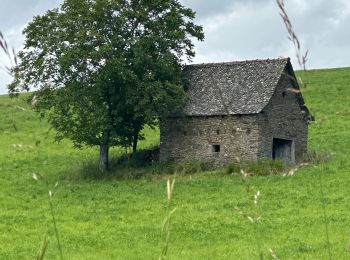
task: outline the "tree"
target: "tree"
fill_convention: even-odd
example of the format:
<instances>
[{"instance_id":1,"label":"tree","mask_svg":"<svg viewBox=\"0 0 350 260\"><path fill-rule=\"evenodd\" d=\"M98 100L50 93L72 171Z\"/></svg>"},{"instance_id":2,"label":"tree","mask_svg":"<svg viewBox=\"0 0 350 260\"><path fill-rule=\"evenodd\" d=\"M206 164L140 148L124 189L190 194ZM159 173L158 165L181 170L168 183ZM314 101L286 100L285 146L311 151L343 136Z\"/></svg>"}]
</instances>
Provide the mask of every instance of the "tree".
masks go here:
<instances>
[{"instance_id":1,"label":"tree","mask_svg":"<svg viewBox=\"0 0 350 260\"><path fill-rule=\"evenodd\" d=\"M138 140L142 137L140 133L145 124L154 125L160 117L181 108L185 99L182 74L182 67L185 59L190 60L195 56L192 39L204 40L202 27L194 24L195 13L190 9L186 8L177 0L65 0L60 7L49 11L44 15L35 17L24 30L25 40L25 47L19 54L20 64L12 70L15 78L8 88L14 94L24 90L35 90L33 102L37 111L43 116L47 116L49 121L57 131L57 139L70 138L77 147L87 146L100 146L100 170L108 170L108 155L109 147L119 145L132 146L136 150Z\"/></svg>"}]
</instances>

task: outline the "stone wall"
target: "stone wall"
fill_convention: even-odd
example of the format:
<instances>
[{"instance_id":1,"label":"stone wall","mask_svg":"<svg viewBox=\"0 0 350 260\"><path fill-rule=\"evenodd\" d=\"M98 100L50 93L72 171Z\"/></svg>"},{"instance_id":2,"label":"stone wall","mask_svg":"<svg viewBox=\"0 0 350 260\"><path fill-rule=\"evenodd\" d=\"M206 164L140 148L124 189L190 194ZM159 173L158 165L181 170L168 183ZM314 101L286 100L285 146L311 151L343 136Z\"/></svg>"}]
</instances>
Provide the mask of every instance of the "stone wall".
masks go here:
<instances>
[{"instance_id":1,"label":"stone wall","mask_svg":"<svg viewBox=\"0 0 350 260\"><path fill-rule=\"evenodd\" d=\"M286 70L281 78L273 96L268 104L259 115L259 123L261 130L262 141L261 145L261 149L259 152L259 157L272 157L272 152L273 138L292 140L293 144L293 149L295 153L295 158L294 162L299 162L303 160L307 153L308 126L307 119L307 114L302 111L298 102L298 93L290 90L295 84L295 83Z\"/></svg>"},{"instance_id":2,"label":"stone wall","mask_svg":"<svg viewBox=\"0 0 350 260\"><path fill-rule=\"evenodd\" d=\"M216 165L221 165L233 161L256 160L259 150L260 138L259 127L257 123L258 115L236 115L234 116L220 116L186 117L171 118L161 121L160 160L164 162L170 162L193 159L212 162ZM221 146L219 151L217 145Z\"/></svg>"},{"instance_id":3,"label":"stone wall","mask_svg":"<svg viewBox=\"0 0 350 260\"><path fill-rule=\"evenodd\" d=\"M287 67L285 73L283 73L272 97L267 106L259 114L224 116L196 116L180 117L163 119L160 125L160 160L163 162L174 162L193 159L212 162L216 165L220 165L234 161L250 161L265 157L271 158L273 151L273 139L277 138L291 141L293 154L291 163L302 161L305 157L307 153L307 142L308 134L307 113L303 113L300 105L303 103L301 95L292 90L296 85Z\"/></svg>"}]
</instances>

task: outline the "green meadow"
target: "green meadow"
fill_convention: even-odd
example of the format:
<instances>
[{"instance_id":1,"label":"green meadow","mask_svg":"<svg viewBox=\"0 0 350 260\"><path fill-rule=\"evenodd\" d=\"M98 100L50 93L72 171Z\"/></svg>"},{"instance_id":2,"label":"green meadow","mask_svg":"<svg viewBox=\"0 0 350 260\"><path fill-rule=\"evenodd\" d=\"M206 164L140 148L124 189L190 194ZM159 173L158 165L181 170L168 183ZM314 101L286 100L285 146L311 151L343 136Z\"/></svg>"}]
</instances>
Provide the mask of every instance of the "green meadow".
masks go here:
<instances>
[{"instance_id":1,"label":"green meadow","mask_svg":"<svg viewBox=\"0 0 350 260\"><path fill-rule=\"evenodd\" d=\"M6 95L0 96L0 259L34 259L46 234L50 238L45 259L60 259L48 202L48 192L59 182L52 199L54 212L60 237L64 259L158 259L161 249L161 228L169 210L167 199L166 179L176 177L171 208L176 208L171 224L168 259L259 259L260 250L265 259L273 259L273 254L280 259L350 259L350 68L336 69L307 71L301 74L306 85L302 90L307 105L316 119L309 127L310 164L297 170L292 176L276 175L243 177L237 174L229 174L223 169L185 174L181 172L173 174L165 165L156 164L142 167L117 165L117 159L126 152L119 147L111 150L111 172L102 176L97 172L98 149L92 146L81 150L73 148L72 143L67 140L57 143L54 139L55 134L46 121L39 118L26 101L29 95L23 95L16 99L11 99ZM145 128L145 139L139 144L142 150L159 145L159 129ZM32 179L33 173L42 175L49 184ZM259 190L260 196L256 205L253 197ZM260 221L252 223L248 217L259 217Z\"/></svg>"}]
</instances>

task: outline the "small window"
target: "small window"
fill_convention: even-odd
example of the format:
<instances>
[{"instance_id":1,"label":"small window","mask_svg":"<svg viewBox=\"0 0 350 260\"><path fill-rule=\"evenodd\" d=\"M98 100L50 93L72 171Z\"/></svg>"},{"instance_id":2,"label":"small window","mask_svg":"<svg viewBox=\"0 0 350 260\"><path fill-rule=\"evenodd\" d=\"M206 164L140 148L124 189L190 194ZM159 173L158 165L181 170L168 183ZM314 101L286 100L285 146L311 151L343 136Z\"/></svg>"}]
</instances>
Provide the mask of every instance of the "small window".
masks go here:
<instances>
[{"instance_id":1,"label":"small window","mask_svg":"<svg viewBox=\"0 0 350 260\"><path fill-rule=\"evenodd\" d=\"M186 136L187 134L186 130L185 132L184 130L183 135Z\"/></svg>"},{"instance_id":2,"label":"small window","mask_svg":"<svg viewBox=\"0 0 350 260\"><path fill-rule=\"evenodd\" d=\"M218 128L216 131L217 136L218 135L220 134L220 130Z\"/></svg>"},{"instance_id":3,"label":"small window","mask_svg":"<svg viewBox=\"0 0 350 260\"><path fill-rule=\"evenodd\" d=\"M214 145L212 145L212 151L215 153L219 153L220 151L220 145L216 144Z\"/></svg>"}]
</instances>

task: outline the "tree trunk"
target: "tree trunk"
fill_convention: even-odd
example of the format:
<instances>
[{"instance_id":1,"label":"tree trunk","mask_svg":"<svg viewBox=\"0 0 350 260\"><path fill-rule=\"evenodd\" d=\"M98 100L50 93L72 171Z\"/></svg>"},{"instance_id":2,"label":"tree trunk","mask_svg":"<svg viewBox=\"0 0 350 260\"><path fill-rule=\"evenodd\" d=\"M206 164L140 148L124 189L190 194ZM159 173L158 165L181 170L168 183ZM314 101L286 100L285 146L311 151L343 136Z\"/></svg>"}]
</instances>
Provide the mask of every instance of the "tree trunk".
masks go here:
<instances>
[{"instance_id":1,"label":"tree trunk","mask_svg":"<svg viewBox=\"0 0 350 260\"><path fill-rule=\"evenodd\" d=\"M108 169L108 158L109 148L108 144L101 144L100 147L100 159L99 168L101 172L107 171Z\"/></svg>"},{"instance_id":2,"label":"tree trunk","mask_svg":"<svg viewBox=\"0 0 350 260\"><path fill-rule=\"evenodd\" d=\"M133 137L132 150L134 154L137 150L138 138L138 134L134 135Z\"/></svg>"}]
</instances>

